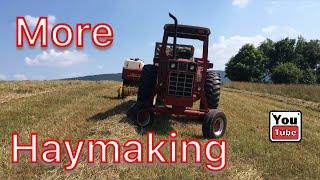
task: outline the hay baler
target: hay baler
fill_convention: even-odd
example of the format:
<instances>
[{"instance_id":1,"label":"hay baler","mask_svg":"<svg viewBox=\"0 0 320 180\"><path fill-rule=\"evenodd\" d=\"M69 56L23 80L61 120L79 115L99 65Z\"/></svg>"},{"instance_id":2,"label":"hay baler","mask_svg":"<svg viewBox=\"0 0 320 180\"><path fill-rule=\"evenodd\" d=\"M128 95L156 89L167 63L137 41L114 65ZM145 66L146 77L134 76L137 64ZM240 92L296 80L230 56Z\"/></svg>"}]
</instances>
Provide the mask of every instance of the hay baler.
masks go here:
<instances>
[{"instance_id":1,"label":"hay baler","mask_svg":"<svg viewBox=\"0 0 320 180\"><path fill-rule=\"evenodd\" d=\"M137 92L138 91L137 88L141 74L144 64L143 60L142 60L138 58L133 58L125 60L124 65L122 71L122 77L123 81L121 86L119 87L118 92L118 98L124 98L127 96L131 95L135 95Z\"/></svg>"}]
</instances>

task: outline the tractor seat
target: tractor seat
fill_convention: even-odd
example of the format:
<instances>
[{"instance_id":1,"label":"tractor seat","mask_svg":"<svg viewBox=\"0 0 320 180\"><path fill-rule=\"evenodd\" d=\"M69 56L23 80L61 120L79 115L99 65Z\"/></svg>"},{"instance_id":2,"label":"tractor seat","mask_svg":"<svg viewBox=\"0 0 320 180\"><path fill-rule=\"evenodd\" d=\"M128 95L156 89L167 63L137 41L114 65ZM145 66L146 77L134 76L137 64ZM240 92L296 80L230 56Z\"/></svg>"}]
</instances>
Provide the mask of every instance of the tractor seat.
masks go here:
<instances>
[{"instance_id":1,"label":"tractor seat","mask_svg":"<svg viewBox=\"0 0 320 180\"><path fill-rule=\"evenodd\" d=\"M177 58L187 59L191 59L193 58L193 54L192 53L189 49L185 48L181 47L183 48L177 48Z\"/></svg>"},{"instance_id":2,"label":"tractor seat","mask_svg":"<svg viewBox=\"0 0 320 180\"><path fill-rule=\"evenodd\" d=\"M176 49L176 58L179 59L192 59L193 57L193 51L189 48L191 47L187 47L177 46ZM170 57L173 57L173 47L168 47L166 50L166 55Z\"/></svg>"}]
</instances>

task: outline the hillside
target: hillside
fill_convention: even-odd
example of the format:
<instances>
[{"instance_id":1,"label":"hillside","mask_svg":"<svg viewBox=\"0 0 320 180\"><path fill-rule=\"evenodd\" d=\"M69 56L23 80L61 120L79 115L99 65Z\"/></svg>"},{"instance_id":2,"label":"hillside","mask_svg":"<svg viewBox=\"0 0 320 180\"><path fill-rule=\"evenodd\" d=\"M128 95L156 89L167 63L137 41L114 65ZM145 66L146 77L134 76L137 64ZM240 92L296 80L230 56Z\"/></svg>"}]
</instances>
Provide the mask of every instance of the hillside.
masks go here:
<instances>
[{"instance_id":1,"label":"hillside","mask_svg":"<svg viewBox=\"0 0 320 180\"><path fill-rule=\"evenodd\" d=\"M213 174L206 170L203 165L187 164L168 165L160 164L152 165L148 164L130 165L124 163L116 164L104 164L86 165L84 155L76 170L71 173L64 173L62 165L51 166L43 165L31 165L26 163L27 159L23 158L20 164L13 166L10 162L10 138L13 131L20 132L22 142L28 142L30 132L38 132L40 138L39 142L50 138L75 140L80 139L116 139L123 143L129 139L139 139L145 143L145 137L138 134L134 125L124 116L127 110L134 101L136 97L129 97L125 99L116 99L117 89L120 83L105 81L94 82L88 81L47 81L43 82L14 82L0 83L0 131L2 143L0 147L0 179L23 179L27 178L40 179L134 179L138 178L151 179L266 179L316 179L320 177L320 145L319 126L320 112L285 102L281 102L271 98L244 92L233 91L228 88L222 90L220 109L226 113L228 120L227 132L224 138L228 141L228 167L221 173ZM268 116L269 110L282 109L290 110L299 109L303 114L303 139L301 143L270 143L268 135ZM169 131L175 130L178 134L177 140L184 139L197 139L201 142L207 142L202 138L201 121L189 118L168 116L157 118L152 128L155 132L157 138L167 139ZM164 154L168 155L170 153L165 149ZM62 162L67 162L65 157Z\"/></svg>"},{"instance_id":2,"label":"hillside","mask_svg":"<svg viewBox=\"0 0 320 180\"><path fill-rule=\"evenodd\" d=\"M91 75L79 77L67 78L62 80L76 80L93 81L102 81L106 80L117 81L122 81L122 74L120 73L116 73L112 74L105 74Z\"/></svg>"},{"instance_id":3,"label":"hillside","mask_svg":"<svg viewBox=\"0 0 320 180\"><path fill-rule=\"evenodd\" d=\"M106 80L117 81L122 81L122 74L120 73L116 73L112 74L104 74L92 75L80 77L68 78L62 80L76 80L93 81L102 81ZM223 71L216 71L221 75L222 81L228 81L227 77L226 79L225 76L225 72Z\"/></svg>"}]
</instances>

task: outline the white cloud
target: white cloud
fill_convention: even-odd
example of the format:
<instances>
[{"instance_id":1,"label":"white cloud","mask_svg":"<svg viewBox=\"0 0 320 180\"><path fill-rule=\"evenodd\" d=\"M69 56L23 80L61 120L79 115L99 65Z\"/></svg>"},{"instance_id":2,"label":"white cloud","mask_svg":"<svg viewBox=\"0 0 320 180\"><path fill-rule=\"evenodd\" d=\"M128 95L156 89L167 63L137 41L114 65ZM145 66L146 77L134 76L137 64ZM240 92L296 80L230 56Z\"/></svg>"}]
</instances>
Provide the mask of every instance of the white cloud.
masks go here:
<instances>
[{"instance_id":1,"label":"white cloud","mask_svg":"<svg viewBox=\"0 0 320 180\"><path fill-rule=\"evenodd\" d=\"M26 75L22 74L15 74L14 77L16 80L27 80L28 79Z\"/></svg>"},{"instance_id":2,"label":"white cloud","mask_svg":"<svg viewBox=\"0 0 320 180\"><path fill-rule=\"evenodd\" d=\"M289 13L295 13L295 11L317 11L318 8L320 4L320 1L314 0L303 0L305 1L299 0L274 0L272 1L268 1L265 6L265 9L267 14L272 15L278 12L282 12L283 11L283 7L290 9L290 11ZM289 15L291 14L287 14Z\"/></svg>"},{"instance_id":3,"label":"white cloud","mask_svg":"<svg viewBox=\"0 0 320 180\"><path fill-rule=\"evenodd\" d=\"M249 2L249 0L233 0L232 3L233 6L237 6L238 7L243 8L247 6Z\"/></svg>"},{"instance_id":4,"label":"white cloud","mask_svg":"<svg viewBox=\"0 0 320 180\"><path fill-rule=\"evenodd\" d=\"M262 28L262 30L261 31L265 33L273 33L277 28L277 26L272 25Z\"/></svg>"},{"instance_id":5,"label":"white cloud","mask_svg":"<svg viewBox=\"0 0 320 180\"><path fill-rule=\"evenodd\" d=\"M294 38L299 35L299 32L294 28L290 26L281 26L269 25L271 26L267 26L261 29L262 32L268 34L269 38L273 39L277 39L285 37L290 37Z\"/></svg>"},{"instance_id":6,"label":"white cloud","mask_svg":"<svg viewBox=\"0 0 320 180\"><path fill-rule=\"evenodd\" d=\"M101 70L103 69L103 66L102 65L98 65L97 68Z\"/></svg>"},{"instance_id":7,"label":"white cloud","mask_svg":"<svg viewBox=\"0 0 320 180\"><path fill-rule=\"evenodd\" d=\"M256 46L266 39L266 38L260 35L255 35L257 36L233 36L229 38L226 38L223 36L220 37L218 42L214 43L210 48L209 46L209 60L214 63L214 69L223 70L225 67L225 65L233 55L235 55L238 51L243 45L248 43L253 44Z\"/></svg>"},{"instance_id":8,"label":"white cloud","mask_svg":"<svg viewBox=\"0 0 320 180\"><path fill-rule=\"evenodd\" d=\"M47 66L64 67L79 63L84 62L89 60L88 55L82 52L75 50L71 51L67 50L61 51L56 51L55 49L51 49L48 51L44 51L33 58L27 57L25 59L26 64L30 65L31 66Z\"/></svg>"},{"instance_id":9,"label":"white cloud","mask_svg":"<svg viewBox=\"0 0 320 180\"><path fill-rule=\"evenodd\" d=\"M266 8L267 14L272 15L274 12L274 10L272 9L267 9Z\"/></svg>"},{"instance_id":10,"label":"white cloud","mask_svg":"<svg viewBox=\"0 0 320 180\"><path fill-rule=\"evenodd\" d=\"M29 15L25 15L27 16L24 16L28 25L31 27L35 27L39 18L40 17L36 17ZM56 21L56 17L52 15L48 15L47 18L48 16L48 26L50 30L53 26L53 25Z\"/></svg>"},{"instance_id":11,"label":"white cloud","mask_svg":"<svg viewBox=\"0 0 320 180\"><path fill-rule=\"evenodd\" d=\"M292 34L290 35L298 33L296 29L292 27L288 26L286 28L285 26L285 30L284 28L285 32L287 32L289 35Z\"/></svg>"},{"instance_id":12,"label":"white cloud","mask_svg":"<svg viewBox=\"0 0 320 180\"><path fill-rule=\"evenodd\" d=\"M2 74L0 74L0 80L6 80L7 79L6 75Z\"/></svg>"},{"instance_id":13,"label":"white cloud","mask_svg":"<svg viewBox=\"0 0 320 180\"><path fill-rule=\"evenodd\" d=\"M295 38L299 35L299 32L294 28L290 26L279 26L271 25L261 29L261 32L266 34L261 34L250 36L244 36L238 35L227 38L221 35L217 43L212 44L209 48L209 60L214 63L214 69L222 70L225 68L225 64L229 61L230 58L236 54L243 45L248 43L252 44L257 47L262 42L267 38L277 41L281 39L286 37ZM201 57L201 53L202 49L197 48L195 52L195 57Z\"/></svg>"}]
</instances>

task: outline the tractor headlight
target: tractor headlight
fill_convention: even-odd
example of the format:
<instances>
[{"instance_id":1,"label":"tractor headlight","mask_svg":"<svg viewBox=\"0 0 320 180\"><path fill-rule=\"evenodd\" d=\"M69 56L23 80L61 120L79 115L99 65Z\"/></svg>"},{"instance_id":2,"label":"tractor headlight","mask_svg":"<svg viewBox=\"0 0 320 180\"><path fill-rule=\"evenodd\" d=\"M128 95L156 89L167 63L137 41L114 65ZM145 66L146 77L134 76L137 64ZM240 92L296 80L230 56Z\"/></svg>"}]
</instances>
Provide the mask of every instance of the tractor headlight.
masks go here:
<instances>
[{"instance_id":1,"label":"tractor headlight","mask_svg":"<svg viewBox=\"0 0 320 180\"><path fill-rule=\"evenodd\" d=\"M170 62L169 65L170 69L177 69L177 63L175 62Z\"/></svg>"},{"instance_id":2,"label":"tractor headlight","mask_svg":"<svg viewBox=\"0 0 320 180\"><path fill-rule=\"evenodd\" d=\"M196 68L197 67L193 64L189 64L189 68L188 66L189 71L190 71L194 72Z\"/></svg>"}]
</instances>

